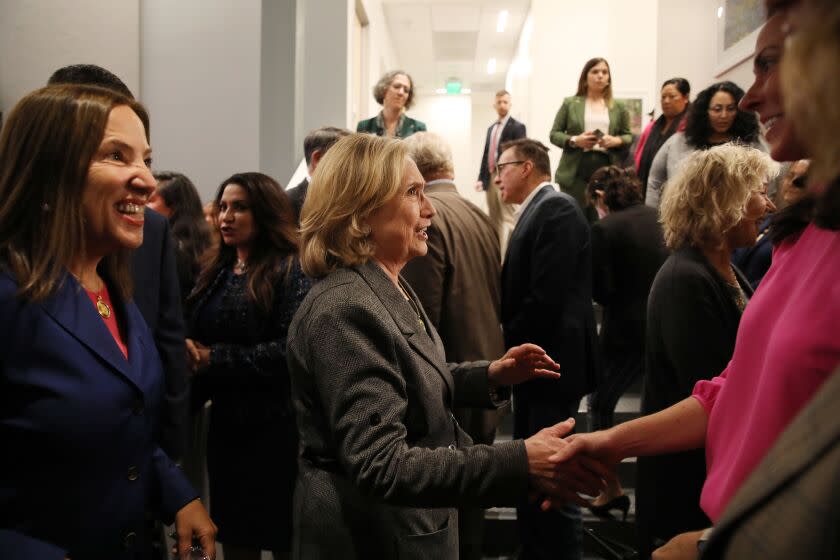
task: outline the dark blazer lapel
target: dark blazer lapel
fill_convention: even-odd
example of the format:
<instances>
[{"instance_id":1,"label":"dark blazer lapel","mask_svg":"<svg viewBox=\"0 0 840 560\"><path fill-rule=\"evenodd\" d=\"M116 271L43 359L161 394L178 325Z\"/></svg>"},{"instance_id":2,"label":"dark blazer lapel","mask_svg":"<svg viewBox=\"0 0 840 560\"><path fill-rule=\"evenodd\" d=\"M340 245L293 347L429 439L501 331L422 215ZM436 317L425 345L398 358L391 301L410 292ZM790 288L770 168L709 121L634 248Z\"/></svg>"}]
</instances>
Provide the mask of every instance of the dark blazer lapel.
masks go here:
<instances>
[{"instance_id":1,"label":"dark blazer lapel","mask_svg":"<svg viewBox=\"0 0 840 560\"><path fill-rule=\"evenodd\" d=\"M508 251L510 250L511 242L516 235L522 233L527 227L540 201L549 194L549 190L553 192L553 187L547 184L537 188L540 191L536 193L522 214L517 220L516 225L511 234L510 240L508 244Z\"/></svg>"},{"instance_id":2,"label":"dark blazer lapel","mask_svg":"<svg viewBox=\"0 0 840 560\"><path fill-rule=\"evenodd\" d=\"M374 261L370 260L366 264L356 267L357 270L383 304L412 348L434 367L443 378L449 390L450 395L454 395L454 382L448 369L443 359L444 354L442 344L417 297L406 281L402 283L408 288L409 295L417 302L430 336L422 336L418 331L419 325L408 318L414 316L414 311L404 299L385 273Z\"/></svg>"},{"instance_id":3,"label":"dark blazer lapel","mask_svg":"<svg viewBox=\"0 0 840 560\"><path fill-rule=\"evenodd\" d=\"M722 531L727 529L745 515L760 505L777 491L785 487L790 480L812 464L826 449L840 438L840 417L836 413L837 405L840 400L840 369L836 369L811 401L780 436L768 454L753 472L761 474L749 477L733 498L717 527Z\"/></svg>"},{"instance_id":4,"label":"dark blazer lapel","mask_svg":"<svg viewBox=\"0 0 840 560\"><path fill-rule=\"evenodd\" d=\"M49 315L71 335L78 340L91 351L101 358L117 371L136 385L131 373L129 364L118 347L111 334L81 286L71 275L66 274L59 289L42 304L45 311Z\"/></svg>"}]
</instances>

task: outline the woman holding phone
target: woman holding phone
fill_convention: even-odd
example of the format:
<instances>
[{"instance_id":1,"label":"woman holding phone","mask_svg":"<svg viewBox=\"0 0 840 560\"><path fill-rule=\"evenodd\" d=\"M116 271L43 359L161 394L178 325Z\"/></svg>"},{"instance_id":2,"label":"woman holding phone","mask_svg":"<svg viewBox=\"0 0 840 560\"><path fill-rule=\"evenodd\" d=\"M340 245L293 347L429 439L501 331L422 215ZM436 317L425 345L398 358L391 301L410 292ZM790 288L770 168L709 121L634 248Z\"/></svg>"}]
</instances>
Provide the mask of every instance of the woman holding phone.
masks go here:
<instances>
[{"instance_id":1,"label":"woman holding phone","mask_svg":"<svg viewBox=\"0 0 840 560\"><path fill-rule=\"evenodd\" d=\"M586 187L593 173L600 167L619 164L623 152L632 142L628 112L622 103L613 99L611 74L608 62L602 58L592 58L585 64L580 76L576 96L565 98L555 118L550 134L550 141L564 150L555 175L555 180L563 190L576 199L591 223L598 218L597 210L585 200Z\"/></svg>"}]
</instances>

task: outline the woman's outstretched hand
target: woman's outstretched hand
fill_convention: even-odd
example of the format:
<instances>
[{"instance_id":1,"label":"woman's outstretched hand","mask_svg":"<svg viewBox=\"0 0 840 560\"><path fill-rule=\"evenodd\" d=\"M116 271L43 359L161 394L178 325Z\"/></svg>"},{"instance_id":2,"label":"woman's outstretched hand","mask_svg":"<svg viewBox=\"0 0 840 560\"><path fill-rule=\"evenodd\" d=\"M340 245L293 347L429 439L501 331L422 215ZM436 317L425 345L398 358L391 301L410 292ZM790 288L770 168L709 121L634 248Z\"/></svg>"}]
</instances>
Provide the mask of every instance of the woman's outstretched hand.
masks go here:
<instances>
[{"instance_id":1,"label":"woman's outstretched hand","mask_svg":"<svg viewBox=\"0 0 840 560\"><path fill-rule=\"evenodd\" d=\"M525 344L511 348L499 359L491 363L488 369L488 379L493 386L514 385L533 379L544 378L555 379L560 377L560 366L541 348L534 344Z\"/></svg>"}]
</instances>

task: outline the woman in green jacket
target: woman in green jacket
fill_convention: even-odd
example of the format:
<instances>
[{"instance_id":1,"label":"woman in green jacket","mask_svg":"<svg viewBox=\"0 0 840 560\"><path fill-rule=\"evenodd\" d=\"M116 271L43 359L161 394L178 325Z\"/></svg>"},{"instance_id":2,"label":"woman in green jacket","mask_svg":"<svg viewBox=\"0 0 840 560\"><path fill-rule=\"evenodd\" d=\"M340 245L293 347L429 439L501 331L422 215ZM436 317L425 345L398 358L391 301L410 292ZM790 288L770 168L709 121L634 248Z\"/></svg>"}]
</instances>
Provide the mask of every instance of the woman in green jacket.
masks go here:
<instances>
[{"instance_id":1,"label":"woman in green jacket","mask_svg":"<svg viewBox=\"0 0 840 560\"><path fill-rule=\"evenodd\" d=\"M373 89L374 98L383 108L377 116L361 121L357 124L357 132L371 133L380 136L392 136L400 138L405 138L416 132L426 131L425 123L406 116L405 111L411 107L414 99L413 80L406 72L398 70L388 72L382 76Z\"/></svg>"},{"instance_id":2,"label":"woman in green jacket","mask_svg":"<svg viewBox=\"0 0 840 560\"><path fill-rule=\"evenodd\" d=\"M597 211L585 201L586 187L591 176L600 167L619 164L625 151L632 141L628 111L622 103L613 99L610 68L606 60L602 58L592 58L585 64L580 76L576 96L565 98L555 118L550 134L550 141L564 150L555 175L555 180L562 189L577 200L590 222L597 220Z\"/></svg>"}]
</instances>

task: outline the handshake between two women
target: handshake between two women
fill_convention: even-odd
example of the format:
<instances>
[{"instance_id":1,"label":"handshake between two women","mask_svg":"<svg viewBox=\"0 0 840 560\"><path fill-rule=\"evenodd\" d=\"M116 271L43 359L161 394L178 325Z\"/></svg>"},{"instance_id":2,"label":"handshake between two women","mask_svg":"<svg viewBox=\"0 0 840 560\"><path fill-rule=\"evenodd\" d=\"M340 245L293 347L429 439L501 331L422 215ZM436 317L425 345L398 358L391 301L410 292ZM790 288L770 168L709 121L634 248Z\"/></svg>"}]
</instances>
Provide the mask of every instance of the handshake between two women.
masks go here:
<instances>
[{"instance_id":1,"label":"handshake between two women","mask_svg":"<svg viewBox=\"0 0 840 560\"><path fill-rule=\"evenodd\" d=\"M585 507L591 504L583 495L595 497L615 479L614 467L621 460L620 456L611 457L607 454L594 453L596 446L591 445L590 438L598 438L600 434L569 434L575 427L574 417L543 429L525 440L532 499L539 499L543 510L560 509L564 503L571 502ZM488 370L488 379L492 385L515 385L524 381L540 378L546 379L559 378L559 365L550 358L541 347L531 344L525 344L510 349L502 358L492 363Z\"/></svg>"}]
</instances>

